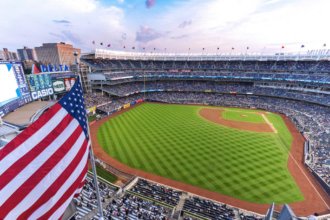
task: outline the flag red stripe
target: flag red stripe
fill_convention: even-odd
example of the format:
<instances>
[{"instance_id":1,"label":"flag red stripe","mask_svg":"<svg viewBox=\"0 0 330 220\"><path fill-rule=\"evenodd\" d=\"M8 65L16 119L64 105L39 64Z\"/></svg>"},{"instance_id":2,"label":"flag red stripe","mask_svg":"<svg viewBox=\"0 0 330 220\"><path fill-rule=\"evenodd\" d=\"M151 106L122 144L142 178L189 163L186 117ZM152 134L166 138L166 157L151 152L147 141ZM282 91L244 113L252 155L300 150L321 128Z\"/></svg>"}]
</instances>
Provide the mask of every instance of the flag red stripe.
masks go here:
<instances>
[{"instance_id":1,"label":"flag red stripe","mask_svg":"<svg viewBox=\"0 0 330 220\"><path fill-rule=\"evenodd\" d=\"M82 182L80 184L78 189L82 188L80 189L82 189L85 184L86 180L85 177ZM80 194L81 193L76 193L74 196L74 198L78 197ZM86 175L87 175L87 174L86 173Z\"/></svg>"},{"instance_id":2,"label":"flag red stripe","mask_svg":"<svg viewBox=\"0 0 330 220\"><path fill-rule=\"evenodd\" d=\"M72 173L76 168L83 157L84 154L89 143L85 140L82 147L67 168L54 182L43 194L32 206L22 213L19 217L19 219L26 219L37 209L46 202L48 201L49 197L49 195L52 195L56 193Z\"/></svg>"},{"instance_id":3,"label":"flag red stripe","mask_svg":"<svg viewBox=\"0 0 330 220\"><path fill-rule=\"evenodd\" d=\"M2 149L1 148L0 155L0 161L4 158L19 146L24 142L31 136L34 134L48 122L49 122L50 118L51 118L62 108L60 104L56 103L55 105L46 112L44 113L44 117L39 118L36 122L32 124L21 133L17 136Z\"/></svg>"},{"instance_id":4,"label":"flag red stripe","mask_svg":"<svg viewBox=\"0 0 330 220\"><path fill-rule=\"evenodd\" d=\"M85 167L79 176L76 180L68 189L56 203L57 204L54 204L50 210L42 216L41 216L37 219L49 219L49 218L69 197L73 195L78 188L80 184L84 178L87 171L88 166L86 165L88 164L87 161Z\"/></svg>"},{"instance_id":5,"label":"flag red stripe","mask_svg":"<svg viewBox=\"0 0 330 220\"><path fill-rule=\"evenodd\" d=\"M3 218L25 198L34 187L46 176L49 172L64 156L70 149L78 138L82 131L80 126L75 129L70 138L65 141L50 158L23 183L5 202L2 206L3 212L0 213L0 219ZM71 119L73 118L69 115L68 115Z\"/></svg>"},{"instance_id":6,"label":"flag red stripe","mask_svg":"<svg viewBox=\"0 0 330 220\"><path fill-rule=\"evenodd\" d=\"M65 117L55 128L53 131L46 136L34 147L31 150L18 160L10 167L0 176L1 180L0 185L0 190L16 177L23 169L41 153L46 149L48 145L52 143L58 136L72 120L72 116L68 114Z\"/></svg>"}]
</instances>

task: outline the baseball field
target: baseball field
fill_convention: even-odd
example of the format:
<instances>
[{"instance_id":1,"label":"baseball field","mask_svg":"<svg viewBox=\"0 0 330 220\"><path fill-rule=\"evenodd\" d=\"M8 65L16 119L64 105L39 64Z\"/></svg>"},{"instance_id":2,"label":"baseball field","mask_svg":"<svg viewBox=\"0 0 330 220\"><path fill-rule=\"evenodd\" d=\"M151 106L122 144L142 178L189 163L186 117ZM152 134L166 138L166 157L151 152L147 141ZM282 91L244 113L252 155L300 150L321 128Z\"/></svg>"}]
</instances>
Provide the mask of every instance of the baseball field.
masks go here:
<instances>
[{"instance_id":1,"label":"baseball field","mask_svg":"<svg viewBox=\"0 0 330 220\"><path fill-rule=\"evenodd\" d=\"M290 203L304 200L300 190L290 173L287 166L292 137L283 120L279 115L258 110L201 106L145 103L110 119L101 125L97 133L98 142L109 155L119 161L131 167L178 181L239 199L260 204L275 202L280 203Z\"/></svg>"}]
</instances>

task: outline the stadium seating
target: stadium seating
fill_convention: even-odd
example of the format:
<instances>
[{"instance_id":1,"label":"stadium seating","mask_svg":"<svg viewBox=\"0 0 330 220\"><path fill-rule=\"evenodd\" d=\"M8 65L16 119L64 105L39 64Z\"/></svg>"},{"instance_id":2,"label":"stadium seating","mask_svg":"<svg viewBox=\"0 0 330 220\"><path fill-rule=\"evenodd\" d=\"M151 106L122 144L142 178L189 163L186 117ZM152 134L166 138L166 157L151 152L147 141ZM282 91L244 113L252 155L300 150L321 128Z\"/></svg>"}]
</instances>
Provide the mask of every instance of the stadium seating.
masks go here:
<instances>
[{"instance_id":1,"label":"stadium seating","mask_svg":"<svg viewBox=\"0 0 330 220\"><path fill-rule=\"evenodd\" d=\"M180 198L181 192L179 191L174 190L170 188L167 188L163 186L155 184L153 184L145 180L141 179L139 179L137 183L130 191L135 192L142 195L150 197L160 202L162 202L170 205L175 206L178 204Z\"/></svg>"},{"instance_id":2,"label":"stadium seating","mask_svg":"<svg viewBox=\"0 0 330 220\"><path fill-rule=\"evenodd\" d=\"M202 57L198 60L181 59L177 60L169 58L159 59L107 59L83 56L81 60L92 68L93 73L88 75L93 93L103 92L103 96L96 101L92 99L86 103L90 106L97 104L108 103L97 108L106 115L111 114L122 108L124 104L133 102L138 99L161 102L189 104L195 103L222 106L230 106L246 108L258 108L287 115L309 142L309 146L305 162L324 182L329 188L330 184L330 159L330 116L330 62L326 60L288 60L282 59L264 60L260 59L252 60L207 60ZM152 197L153 188L146 189L138 188L143 195ZM242 214L240 219L254 219L254 217ZM171 202L160 196L159 201ZM184 216L184 218L193 219L193 216Z\"/></svg>"}]
</instances>

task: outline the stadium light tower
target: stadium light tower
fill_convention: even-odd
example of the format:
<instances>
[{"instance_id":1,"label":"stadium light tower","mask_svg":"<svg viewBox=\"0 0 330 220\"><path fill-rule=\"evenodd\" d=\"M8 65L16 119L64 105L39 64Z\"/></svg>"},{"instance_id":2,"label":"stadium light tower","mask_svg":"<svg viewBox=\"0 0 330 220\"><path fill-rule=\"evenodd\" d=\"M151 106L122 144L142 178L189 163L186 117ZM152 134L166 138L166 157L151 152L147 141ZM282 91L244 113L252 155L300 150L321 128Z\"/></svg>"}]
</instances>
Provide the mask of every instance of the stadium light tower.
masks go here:
<instances>
[{"instance_id":1,"label":"stadium light tower","mask_svg":"<svg viewBox=\"0 0 330 220\"><path fill-rule=\"evenodd\" d=\"M80 74L80 71L78 59L78 52L76 51L74 51L73 54L75 58L75 60L76 72L77 76L78 74L81 81L82 84L84 80L82 80L82 78Z\"/></svg>"}]
</instances>

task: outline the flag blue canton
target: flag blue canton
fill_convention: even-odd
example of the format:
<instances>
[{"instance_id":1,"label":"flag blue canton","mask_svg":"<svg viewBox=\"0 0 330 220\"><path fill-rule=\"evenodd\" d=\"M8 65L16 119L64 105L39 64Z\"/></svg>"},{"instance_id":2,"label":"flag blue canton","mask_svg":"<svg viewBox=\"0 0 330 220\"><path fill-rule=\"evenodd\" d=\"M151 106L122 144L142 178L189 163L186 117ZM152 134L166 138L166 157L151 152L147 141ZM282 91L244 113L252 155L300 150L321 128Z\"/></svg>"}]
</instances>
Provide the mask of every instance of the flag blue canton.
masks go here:
<instances>
[{"instance_id":1,"label":"flag blue canton","mask_svg":"<svg viewBox=\"0 0 330 220\"><path fill-rule=\"evenodd\" d=\"M87 138L89 138L88 134L87 125L86 113L82 89L79 78L77 79L70 91L59 101L59 104L73 117L78 121L84 132Z\"/></svg>"}]
</instances>

